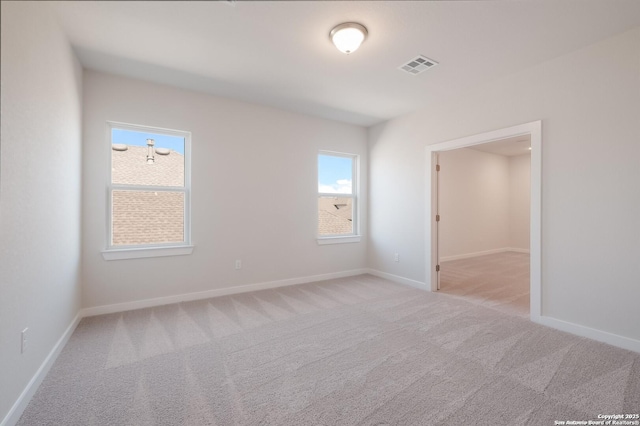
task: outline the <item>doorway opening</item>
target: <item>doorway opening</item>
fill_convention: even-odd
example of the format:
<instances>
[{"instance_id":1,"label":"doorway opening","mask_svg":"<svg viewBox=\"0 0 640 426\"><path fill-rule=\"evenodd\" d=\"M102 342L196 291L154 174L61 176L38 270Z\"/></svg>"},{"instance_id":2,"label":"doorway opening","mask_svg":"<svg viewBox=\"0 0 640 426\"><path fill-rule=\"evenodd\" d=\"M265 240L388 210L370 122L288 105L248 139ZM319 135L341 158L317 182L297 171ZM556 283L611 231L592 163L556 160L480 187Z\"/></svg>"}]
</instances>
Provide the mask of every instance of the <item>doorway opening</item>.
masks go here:
<instances>
[{"instance_id":1,"label":"doorway opening","mask_svg":"<svg viewBox=\"0 0 640 426\"><path fill-rule=\"evenodd\" d=\"M439 292L463 298L471 302L522 317L529 317L529 281L530 142L529 134L438 153L438 184L437 193L439 221L438 220Z\"/></svg>"},{"instance_id":2,"label":"doorway opening","mask_svg":"<svg viewBox=\"0 0 640 426\"><path fill-rule=\"evenodd\" d=\"M449 290L455 281L456 267L464 274L475 269L485 272L500 265L506 265L512 277L520 276L522 285L529 285L529 316L533 321L541 317L541 154L541 120L520 125L472 136L436 144L426 147L427 160L426 211L428 215L428 223L426 227L426 246L431 248L426 259L428 287L431 291L438 291L441 287L441 279L448 280ZM486 149L498 141L503 143L523 140L530 142L529 235L529 255L525 254L524 248L506 246L499 250L488 250L484 253L476 248L482 245L468 246L461 249L459 244L458 251L467 249L469 256L461 255L452 255L451 244L442 246L441 221L445 220L441 215L438 193L438 183L442 178L438 161L440 156L450 156L449 151L472 147L474 151L466 150L467 154L479 153L478 149ZM517 303L525 303L522 297L518 298L518 290L509 289L505 284L504 288L485 289L487 294L503 292L504 301L511 297L504 292L513 291L512 298ZM444 274L443 261L447 263L447 275ZM486 230L485 237L490 238L491 229ZM524 246L521 232L519 245ZM474 261L463 261L474 256ZM493 270L497 275L501 271ZM529 267L526 272L526 262ZM469 212L465 212L469 219Z\"/></svg>"}]
</instances>

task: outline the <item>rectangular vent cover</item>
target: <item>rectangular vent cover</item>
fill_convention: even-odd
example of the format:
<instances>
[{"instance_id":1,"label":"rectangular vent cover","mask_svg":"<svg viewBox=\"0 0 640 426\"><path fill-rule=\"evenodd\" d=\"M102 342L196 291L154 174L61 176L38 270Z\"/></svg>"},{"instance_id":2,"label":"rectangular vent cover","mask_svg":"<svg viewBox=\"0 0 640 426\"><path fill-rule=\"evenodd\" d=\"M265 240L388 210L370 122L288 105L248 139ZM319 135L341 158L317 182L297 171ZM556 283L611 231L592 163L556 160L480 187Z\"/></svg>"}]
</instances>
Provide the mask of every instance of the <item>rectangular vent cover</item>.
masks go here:
<instances>
[{"instance_id":1,"label":"rectangular vent cover","mask_svg":"<svg viewBox=\"0 0 640 426\"><path fill-rule=\"evenodd\" d=\"M406 63L397 68L412 75L416 75L421 73L439 64L438 62L421 55L419 55Z\"/></svg>"}]
</instances>

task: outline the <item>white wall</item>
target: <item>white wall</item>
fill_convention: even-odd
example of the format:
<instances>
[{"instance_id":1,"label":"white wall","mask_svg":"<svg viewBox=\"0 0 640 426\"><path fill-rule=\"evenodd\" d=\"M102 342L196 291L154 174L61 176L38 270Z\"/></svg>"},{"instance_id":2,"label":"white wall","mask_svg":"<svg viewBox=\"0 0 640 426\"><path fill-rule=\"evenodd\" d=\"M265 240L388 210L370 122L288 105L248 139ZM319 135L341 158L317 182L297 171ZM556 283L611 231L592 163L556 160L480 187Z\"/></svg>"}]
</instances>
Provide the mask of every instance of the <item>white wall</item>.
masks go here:
<instances>
[{"instance_id":1,"label":"white wall","mask_svg":"<svg viewBox=\"0 0 640 426\"><path fill-rule=\"evenodd\" d=\"M440 215L439 253L441 261L453 257L476 254L489 251L509 248L509 157L465 148L439 153L439 163L442 169L439 173L440 185L439 199Z\"/></svg>"},{"instance_id":2,"label":"white wall","mask_svg":"<svg viewBox=\"0 0 640 426\"><path fill-rule=\"evenodd\" d=\"M427 256L425 245L425 146L536 120L543 120L542 149L542 297L543 315L640 341L640 311L636 308L640 295L640 192L640 37L640 27L631 31L523 71L495 81L447 104L442 104L370 128L369 265L375 269L425 283L424 260ZM399 252L401 261L393 263L393 252Z\"/></svg>"},{"instance_id":3,"label":"white wall","mask_svg":"<svg viewBox=\"0 0 640 426\"><path fill-rule=\"evenodd\" d=\"M440 217L439 253L441 261L482 254L497 250L514 249L529 250L530 226L530 154L509 157L467 148L463 148L439 153L440 173Z\"/></svg>"},{"instance_id":4,"label":"white wall","mask_svg":"<svg viewBox=\"0 0 640 426\"><path fill-rule=\"evenodd\" d=\"M92 307L225 288L242 285L345 271L366 267L366 235L360 243L319 246L316 241L317 215L317 152L321 149L355 153L361 155L362 229L366 232L367 156L366 129L359 127L131 79L86 70L84 82L83 259L83 306ZM105 129L107 120L182 130L192 131L192 234L195 247L193 254L188 256L112 261L104 261L100 252L106 247L106 188L110 163L110 148ZM242 259L242 270L234 270L234 259Z\"/></svg>"},{"instance_id":5,"label":"white wall","mask_svg":"<svg viewBox=\"0 0 640 426\"><path fill-rule=\"evenodd\" d=\"M0 240L0 422L4 418L78 312L80 305L81 92L82 71L62 33L49 16L49 7L46 3L6 2L1 3L1 105ZM28 350L20 355L20 331L29 327Z\"/></svg>"},{"instance_id":6,"label":"white wall","mask_svg":"<svg viewBox=\"0 0 640 426\"><path fill-rule=\"evenodd\" d=\"M531 154L520 155L508 157L509 179L509 218L508 222L509 228L509 247L515 249L526 250L530 250L530 208Z\"/></svg>"}]
</instances>

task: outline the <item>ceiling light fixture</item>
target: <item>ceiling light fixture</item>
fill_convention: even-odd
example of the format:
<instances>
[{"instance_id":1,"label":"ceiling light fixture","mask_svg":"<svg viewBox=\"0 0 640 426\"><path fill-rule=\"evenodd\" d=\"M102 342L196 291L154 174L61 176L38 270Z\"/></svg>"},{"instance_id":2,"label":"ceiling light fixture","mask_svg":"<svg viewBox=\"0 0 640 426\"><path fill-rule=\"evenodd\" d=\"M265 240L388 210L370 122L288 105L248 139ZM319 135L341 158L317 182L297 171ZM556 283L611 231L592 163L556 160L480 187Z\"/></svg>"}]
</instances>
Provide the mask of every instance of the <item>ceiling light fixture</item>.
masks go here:
<instances>
[{"instance_id":1,"label":"ceiling light fixture","mask_svg":"<svg viewBox=\"0 0 640 426\"><path fill-rule=\"evenodd\" d=\"M343 23L330 30L330 38L338 50L346 54L349 54L357 50L364 40L365 40L368 33L367 29L363 25L353 22Z\"/></svg>"}]
</instances>

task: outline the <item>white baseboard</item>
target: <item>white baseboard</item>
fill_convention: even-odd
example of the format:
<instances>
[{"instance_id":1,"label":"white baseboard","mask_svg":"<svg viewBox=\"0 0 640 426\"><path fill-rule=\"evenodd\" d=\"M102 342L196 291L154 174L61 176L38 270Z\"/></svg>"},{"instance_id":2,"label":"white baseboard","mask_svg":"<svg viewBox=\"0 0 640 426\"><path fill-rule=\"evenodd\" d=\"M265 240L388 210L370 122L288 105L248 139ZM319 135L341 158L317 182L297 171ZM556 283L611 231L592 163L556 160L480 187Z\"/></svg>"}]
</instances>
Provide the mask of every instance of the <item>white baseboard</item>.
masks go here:
<instances>
[{"instance_id":1,"label":"white baseboard","mask_svg":"<svg viewBox=\"0 0 640 426\"><path fill-rule=\"evenodd\" d=\"M532 318L532 321L558 330L605 343L621 348L640 353L640 341L626 337L595 329L546 316L541 316L536 318Z\"/></svg>"},{"instance_id":2,"label":"white baseboard","mask_svg":"<svg viewBox=\"0 0 640 426\"><path fill-rule=\"evenodd\" d=\"M0 426L12 426L16 424L29 403L31 399L44 379L60 353L75 330L82 317L80 311L75 317L59 339L18 398L5 417L0 423Z\"/></svg>"},{"instance_id":3,"label":"white baseboard","mask_svg":"<svg viewBox=\"0 0 640 426\"><path fill-rule=\"evenodd\" d=\"M448 261L464 259L499 253L510 252L526 253L529 254L531 250L518 248L505 247L503 248L493 249L484 251L468 253L464 254L450 256L446 256L440 257L440 262L444 262Z\"/></svg>"},{"instance_id":4,"label":"white baseboard","mask_svg":"<svg viewBox=\"0 0 640 426\"><path fill-rule=\"evenodd\" d=\"M419 289L423 290L427 290L427 287L425 283L418 281L399 276L373 269L368 269L367 273L378 277L387 279L394 282L410 286Z\"/></svg>"},{"instance_id":5,"label":"white baseboard","mask_svg":"<svg viewBox=\"0 0 640 426\"><path fill-rule=\"evenodd\" d=\"M320 281L358 275L367 273L369 270L364 268L345 271L288 279L230 287L163 297L93 307L82 309L81 316L85 317L120 312L169 304L190 301L243 293L247 292L274 288Z\"/></svg>"}]
</instances>

